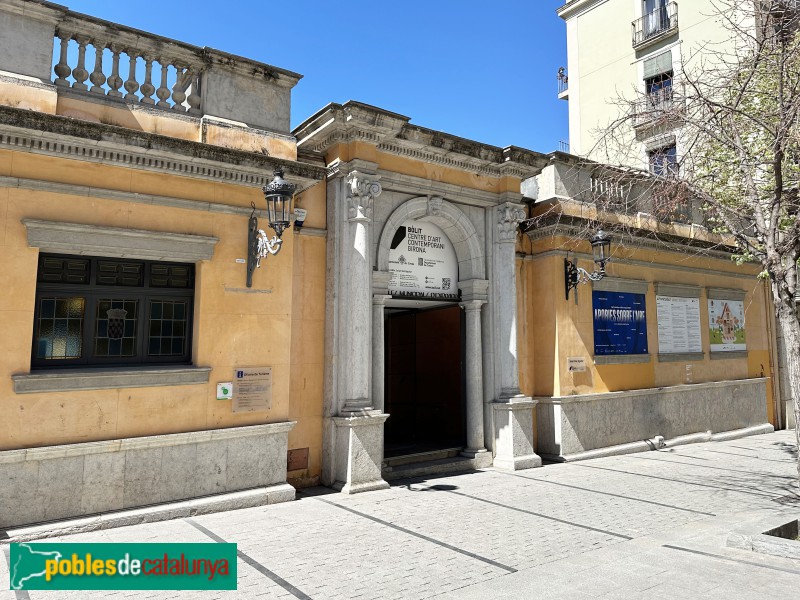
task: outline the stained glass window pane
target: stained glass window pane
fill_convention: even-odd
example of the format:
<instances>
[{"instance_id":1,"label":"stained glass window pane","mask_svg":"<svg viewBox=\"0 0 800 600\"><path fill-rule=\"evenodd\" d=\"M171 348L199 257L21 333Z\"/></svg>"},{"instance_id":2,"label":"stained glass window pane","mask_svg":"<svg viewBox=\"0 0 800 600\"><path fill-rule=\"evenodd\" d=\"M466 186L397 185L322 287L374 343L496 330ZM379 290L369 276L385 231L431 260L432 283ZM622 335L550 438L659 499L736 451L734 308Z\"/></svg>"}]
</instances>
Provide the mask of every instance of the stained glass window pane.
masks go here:
<instances>
[{"instance_id":1,"label":"stained glass window pane","mask_svg":"<svg viewBox=\"0 0 800 600\"><path fill-rule=\"evenodd\" d=\"M150 338L148 345L148 355L153 356L180 356L185 354L188 310L188 300L150 300L150 322L149 326Z\"/></svg>"},{"instance_id":2,"label":"stained glass window pane","mask_svg":"<svg viewBox=\"0 0 800 600\"><path fill-rule=\"evenodd\" d=\"M37 359L59 360L76 359L81 358L85 300L81 297L45 297L39 299L39 317L37 325L36 354Z\"/></svg>"},{"instance_id":3,"label":"stained glass window pane","mask_svg":"<svg viewBox=\"0 0 800 600\"><path fill-rule=\"evenodd\" d=\"M95 322L94 355L101 358L120 357L131 357L136 355L136 335L138 316L138 300L122 299L98 299Z\"/></svg>"}]
</instances>

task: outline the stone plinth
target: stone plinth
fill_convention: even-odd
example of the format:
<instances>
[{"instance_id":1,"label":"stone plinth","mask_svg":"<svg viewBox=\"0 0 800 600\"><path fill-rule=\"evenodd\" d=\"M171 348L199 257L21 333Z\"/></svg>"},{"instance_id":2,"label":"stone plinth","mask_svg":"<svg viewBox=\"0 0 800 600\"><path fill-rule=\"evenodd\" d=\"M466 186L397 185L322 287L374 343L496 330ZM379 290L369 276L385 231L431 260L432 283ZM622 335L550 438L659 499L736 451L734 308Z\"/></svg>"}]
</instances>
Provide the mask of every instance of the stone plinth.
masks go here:
<instances>
[{"instance_id":1,"label":"stone plinth","mask_svg":"<svg viewBox=\"0 0 800 600\"><path fill-rule=\"evenodd\" d=\"M518 396L503 402L492 403L495 443L495 455L493 465L498 468L510 470L519 470L538 467L542 464L541 458L534 452L533 425L533 410L538 402L530 397Z\"/></svg>"},{"instance_id":2,"label":"stone plinth","mask_svg":"<svg viewBox=\"0 0 800 600\"><path fill-rule=\"evenodd\" d=\"M389 415L375 411L368 414L346 417L336 417L332 419L335 427L335 480L332 487L344 493L350 494L388 488L389 484L383 480L381 472L383 459L383 432L384 424Z\"/></svg>"}]
</instances>

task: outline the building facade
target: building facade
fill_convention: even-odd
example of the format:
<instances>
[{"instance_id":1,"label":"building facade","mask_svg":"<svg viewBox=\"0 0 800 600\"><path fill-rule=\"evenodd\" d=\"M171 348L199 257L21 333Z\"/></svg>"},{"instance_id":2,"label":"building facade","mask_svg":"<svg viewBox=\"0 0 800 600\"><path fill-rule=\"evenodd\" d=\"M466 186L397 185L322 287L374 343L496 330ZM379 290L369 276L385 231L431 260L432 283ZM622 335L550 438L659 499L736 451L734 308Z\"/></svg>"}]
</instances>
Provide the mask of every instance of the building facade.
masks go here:
<instances>
[{"instance_id":1,"label":"building facade","mask_svg":"<svg viewBox=\"0 0 800 600\"><path fill-rule=\"evenodd\" d=\"M724 52L734 44L731 33L711 0L676 2L669 0L570 0L557 11L566 24L568 57L568 85L559 95L569 102L570 151L574 154L661 172L678 161L681 141L669 127L652 128L654 118L681 100L680 75L683 69L707 68L708 51ZM626 122L609 148L607 129L632 110L638 115L634 122Z\"/></svg>"},{"instance_id":2,"label":"building facade","mask_svg":"<svg viewBox=\"0 0 800 600\"><path fill-rule=\"evenodd\" d=\"M196 47L81 15L51 3L11 0L0 5L0 211L4 260L1 268L0 325L4 331L0 391L0 528L198 498L198 510L292 499L295 491L286 479L314 480L320 468L322 423L316 390L321 390L324 307L324 201L307 190L326 176L321 166L299 162L289 123L290 92L300 75L206 48ZM247 287L248 225L253 208L266 229L263 186L277 167L298 187L297 203L309 210L305 228L286 231L280 253L265 260ZM267 387L251 403L226 399L240 372ZM301 449L305 457L287 472L288 449Z\"/></svg>"},{"instance_id":3,"label":"building facade","mask_svg":"<svg viewBox=\"0 0 800 600\"><path fill-rule=\"evenodd\" d=\"M710 0L675 2L668 0L569 0L557 12L566 23L568 62L567 76L561 77L559 96L569 102L570 151L575 155L645 170L657 176L674 173L692 140L682 138L678 118L673 118L685 101L685 75L695 77L704 72L712 73L718 60L734 61L738 42L735 30L750 31L757 38L763 16L743 5L738 13L735 3L715 3ZM777 425L793 427L794 419L788 376L782 358L776 366L776 391L780 398L777 414ZM776 326L778 351L784 356L782 333ZM792 0L786 3L787 8L796 10L798 4Z\"/></svg>"},{"instance_id":4,"label":"building facade","mask_svg":"<svg viewBox=\"0 0 800 600\"><path fill-rule=\"evenodd\" d=\"M586 228L605 218L585 192L599 186L596 169L570 155L491 146L412 124L409 117L358 102L327 105L290 132L290 91L301 75L255 61L141 32L37 0L9 0L0 7L0 237L7 260L1 265L0 326L6 333L0 375L0 497L0 530L83 515L89 528L114 521L98 515L148 507L163 517L293 499L295 487L322 484L350 493L381 489L393 478L491 466L512 470L539 467L543 457L559 461L770 430L777 417L773 379L775 344L768 298L751 267L731 264L723 242L699 226L655 219L645 197L611 216L626 221L631 239L613 241L606 279L565 292L565 258L592 270ZM258 229L268 229L262 188L279 168L295 187L295 220L251 273L247 265ZM711 250L701 257L685 253L694 244ZM653 234L670 242L655 246Z\"/></svg>"}]
</instances>

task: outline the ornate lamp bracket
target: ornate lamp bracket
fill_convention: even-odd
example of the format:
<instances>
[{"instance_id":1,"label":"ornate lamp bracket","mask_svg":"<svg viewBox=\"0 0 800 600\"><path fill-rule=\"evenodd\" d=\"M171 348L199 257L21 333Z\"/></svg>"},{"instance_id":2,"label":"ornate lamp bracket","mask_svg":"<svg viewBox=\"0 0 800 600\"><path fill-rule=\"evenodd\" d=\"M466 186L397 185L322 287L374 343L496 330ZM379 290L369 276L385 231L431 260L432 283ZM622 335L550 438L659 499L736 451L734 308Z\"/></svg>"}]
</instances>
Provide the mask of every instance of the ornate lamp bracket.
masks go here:
<instances>
[{"instance_id":1,"label":"ornate lamp bracket","mask_svg":"<svg viewBox=\"0 0 800 600\"><path fill-rule=\"evenodd\" d=\"M585 284L591 281L593 282L598 281L604 278L606 274L604 268L598 271L590 272L581 267L578 267L576 261L565 258L564 261L566 290L566 299L569 300L569 291L576 288L575 298L577 304L577 286L580 284Z\"/></svg>"},{"instance_id":2,"label":"ornate lamp bracket","mask_svg":"<svg viewBox=\"0 0 800 600\"><path fill-rule=\"evenodd\" d=\"M268 237L264 230L258 228L258 220L255 214L256 210L255 204L251 202L252 211L249 219L248 232L248 247L247 270L247 277L246 284L248 288L252 287L252 282L253 274L256 268L260 267L261 259L266 258L269 254L275 255L280 251L282 244L282 239L276 235L271 238Z\"/></svg>"}]
</instances>

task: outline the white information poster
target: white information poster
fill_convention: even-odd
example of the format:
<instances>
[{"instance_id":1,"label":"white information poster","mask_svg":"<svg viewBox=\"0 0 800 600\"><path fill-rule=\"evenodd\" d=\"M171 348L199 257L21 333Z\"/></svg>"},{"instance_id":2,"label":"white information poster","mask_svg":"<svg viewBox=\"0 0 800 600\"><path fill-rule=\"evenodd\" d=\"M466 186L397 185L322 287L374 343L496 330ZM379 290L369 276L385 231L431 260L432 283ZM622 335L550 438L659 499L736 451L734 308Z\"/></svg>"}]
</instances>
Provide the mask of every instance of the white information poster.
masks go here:
<instances>
[{"instance_id":1,"label":"white information poster","mask_svg":"<svg viewBox=\"0 0 800 600\"><path fill-rule=\"evenodd\" d=\"M710 350L713 352L742 351L746 350L744 303L740 301L719 299L708 299Z\"/></svg>"},{"instance_id":2,"label":"white information poster","mask_svg":"<svg viewBox=\"0 0 800 600\"><path fill-rule=\"evenodd\" d=\"M399 226L392 240L389 252L389 269L391 276L389 284L389 293L396 297L439 299L457 299L458 265L457 257L450 241L441 229L432 223L410 220Z\"/></svg>"},{"instance_id":3,"label":"white information poster","mask_svg":"<svg viewBox=\"0 0 800 600\"><path fill-rule=\"evenodd\" d=\"M261 411L271 409L272 381L272 367L255 367L253 368L238 368L234 370L232 413Z\"/></svg>"},{"instance_id":4,"label":"white information poster","mask_svg":"<svg viewBox=\"0 0 800 600\"><path fill-rule=\"evenodd\" d=\"M700 298L693 298L662 296L656 296L658 329L659 353L699 353L703 351L702 346L700 314Z\"/></svg>"}]
</instances>

